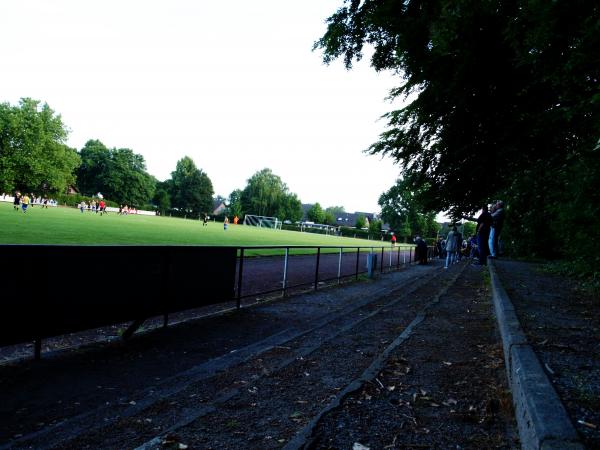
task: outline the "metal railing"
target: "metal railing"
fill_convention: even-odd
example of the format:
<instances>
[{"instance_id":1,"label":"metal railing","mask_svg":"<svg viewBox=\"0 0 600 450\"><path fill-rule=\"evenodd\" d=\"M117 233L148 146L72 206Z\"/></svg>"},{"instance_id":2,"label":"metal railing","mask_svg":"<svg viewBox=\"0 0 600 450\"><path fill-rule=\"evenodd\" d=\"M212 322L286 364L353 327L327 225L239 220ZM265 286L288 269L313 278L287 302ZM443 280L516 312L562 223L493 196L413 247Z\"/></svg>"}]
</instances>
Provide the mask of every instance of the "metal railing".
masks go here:
<instances>
[{"instance_id":1,"label":"metal railing","mask_svg":"<svg viewBox=\"0 0 600 450\"><path fill-rule=\"evenodd\" d=\"M378 268L379 273L395 270L415 262L415 246L360 246L248 246L238 247L238 263L236 289L236 299L237 307L241 307L241 300L246 298L264 296L277 293L285 297L291 290L310 287L314 290L318 290L320 285L333 282L341 283L343 279L353 278L358 279L361 274L367 273L366 263L367 255L373 253L379 255ZM434 248L428 247L428 259L432 257ZM296 269L296 273L293 273L294 262L298 263ZM260 252L271 252L265 256L260 256ZM255 254L249 256L250 251Z\"/></svg>"},{"instance_id":2,"label":"metal railing","mask_svg":"<svg viewBox=\"0 0 600 450\"><path fill-rule=\"evenodd\" d=\"M377 253L381 255L378 270L382 273L415 262L414 247L338 246L257 246L253 247L149 246L116 246L4 245L0 248L0 270L9 274L16 267L33 267L42 274L38 282L25 289L19 284L10 283L5 286L3 292L7 299L22 299L22 301L7 301L1 309L8 322L0 331L0 347L34 341L35 358L40 358L42 339L116 324L131 322L122 337L127 338L149 318L163 316L163 326L167 326L169 314L226 302L235 302L239 309L243 298L277 293L284 297L295 289L318 289L322 284L352 277L356 279L365 272L367 255ZM84 302L78 289L67 289L56 295L54 282L67 276L76 280L84 279L91 273L100 273L105 279L115 279L124 275L136 289L116 292L107 297L103 289L86 292Z\"/></svg>"}]
</instances>

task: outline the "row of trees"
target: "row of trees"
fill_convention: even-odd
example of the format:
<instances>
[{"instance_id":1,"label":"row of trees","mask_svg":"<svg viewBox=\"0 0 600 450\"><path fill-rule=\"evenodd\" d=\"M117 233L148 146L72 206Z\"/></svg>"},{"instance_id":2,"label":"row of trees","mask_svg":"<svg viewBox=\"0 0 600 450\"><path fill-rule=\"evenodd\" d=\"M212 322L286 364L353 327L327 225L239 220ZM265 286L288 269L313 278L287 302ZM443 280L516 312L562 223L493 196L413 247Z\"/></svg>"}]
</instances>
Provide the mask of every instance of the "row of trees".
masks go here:
<instances>
[{"instance_id":1,"label":"row of trees","mask_svg":"<svg viewBox=\"0 0 600 450\"><path fill-rule=\"evenodd\" d=\"M83 196L91 197L99 192L115 203L144 207L152 203L164 210L174 209L183 214L198 214L213 211L213 187L210 179L202 170L198 169L190 158L186 157L179 161L170 179L161 183L146 171L146 164L143 156L125 148L109 148L99 140L89 140L79 152L66 145L68 131L60 116L47 105L25 97L16 106L5 103L0 104L0 192L13 192L17 190L39 194L52 195L65 193L70 187L76 187Z\"/></svg>"},{"instance_id":2,"label":"row of trees","mask_svg":"<svg viewBox=\"0 0 600 450\"><path fill-rule=\"evenodd\" d=\"M565 256L585 262L586 270L597 271L600 261L600 228L596 226L600 202L600 64L600 8L597 1L507 2L481 2L466 0L432 0L427 2L412 0L347 0L328 20L328 29L314 47L322 50L325 63L341 57L348 68L362 57L365 44L374 48L370 63L376 71L389 70L398 75L399 86L391 90L391 98L412 99L406 106L386 114L388 128L367 151L372 154L391 155L403 170L399 190L408 189L425 211L449 211L454 218L472 215L483 205L501 197L508 206L505 230L506 243L516 252L532 256ZM389 194L381 199L388 206Z\"/></svg>"},{"instance_id":3,"label":"row of trees","mask_svg":"<svg viewBox=\"0 0 600 450\"><path fill-rule=\"evenodd\" d=\"M89 140L79 152L66 145L68 131L60 116L47 105L25 97L15 106L5 103L0 104L0 192L22 191L49 195L66 192L69 187L75 186L83 196L91 197L100 192L107 198L117 203L145 207L151 203L161 211L196 217L213 212L213 185L208 175L196 166L193 160L187 156L178 161L168 180L159 181L147 172L144 157L127 148L109 148L99 140ZM226 202L229 208L228 213L242 217L247 213L269 216L276 216L284 220L297 221L303 218L302 204L297 195L291 192L283 181L269 169L262 169L249 179L245 188L233 191ZM324 212L317 203L309 215L315 222L335 224L335 216L344 210L340 207L327 208Z\"/></svg>"},{"instance_id":4,"label":"row of trees","mask_svg":"<svg viewBox=\"0 0 600 450\"><path fill-rule=\"evenodd\" d=\"M147 172L144 157L126 148L109 148L99 140L89 140L78 153L65 144L68 132L60 117L47 105L31 99L22 99L16 107L4 102L0 107L0 192L11 192L15 190L48 194L65 191L69 186L76 186L82 195L91 197L100 192L107 198L117 203L143 207L152 202L160 211L195 217L213 212L213 185L207 174L196 166L193 160L187 156L178 161L170 179L161 182ZM283 181L269 169L264 169L252 175L244 189L234 190L226 201L229 215L242 217L247 213L276 217L294 222L302 219L304 215L301 202L297 195L291 192ZM391 206L398 195L395 187L380 199L384 219L403 235L424 231L414 203L411 208ZM345 213L344 208L338 205L324 209L316 202L307 213L308 220L322 224L336 225L336 218ZM360 217L355 226L360 229L368 226L373 230L381 228L381 222L367 223L365 217ZM410 211L408 216L404 222L406 211Z\"/></svg>"},{"instance_id":5,"label":"row of trees","mask_svg":"<svg viewBox=\"0 0 600 450\"><path fill-rule=\"evenodd\" d=\"M37 101L30 99L22 99L16 107L6 103L0 104L0 192L11 192L17 189L29 192L64 192L75 180L75 173L80 164L80 158L76 151L66 145L68 131L62 122L61 117L53 112L47 104L42 105Z\"/></svg>"}]
</instances>

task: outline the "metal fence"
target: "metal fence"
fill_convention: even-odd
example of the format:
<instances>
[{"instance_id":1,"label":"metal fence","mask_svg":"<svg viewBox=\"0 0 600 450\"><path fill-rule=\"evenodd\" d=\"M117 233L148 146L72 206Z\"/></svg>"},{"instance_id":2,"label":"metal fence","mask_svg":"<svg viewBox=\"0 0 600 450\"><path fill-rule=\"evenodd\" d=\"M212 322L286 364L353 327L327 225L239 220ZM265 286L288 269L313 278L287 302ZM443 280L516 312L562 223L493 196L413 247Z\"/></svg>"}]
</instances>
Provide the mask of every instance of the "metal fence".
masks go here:
<instances>
[{"instance_id":1,"label":"metal fence","mask_svg":"<svg viewBox=\"0 0 600 450\"><path fill-rule=\"evenodd\" d=\"M367 273L367 255L375 253L378 257L377 271L381 273L398 269L415 262L415 247L400 246L392 247L359 246L355 247L339 246L246 246L238 248L238 261L236 287L237 308L240 307L242 299L277 294L284 296L294 290L318 289L325 284L340 284L344 279L357 278L362 274ZM428 247L427 258L433 258L434 247ZM266 252L270 252L269 256L260 256Z\"/></svg>"},{"instance_id":2,"label":"metal fence","mask_svg":"<svg viewBox=\"0 0 600 450\"><path fill-rule=\"evenodd\" d=\"M210 247L188 246L117 246L1 245L0 273L19 274L19 283L6 283L3 289L2 313L6 320L5 326L0 329L0 347L34 341L36 359L41 355L41 339L133 321L123 335L126 339L149 318L163 316L166 327L170 313L199 308L218 303L235 302L240 309L242 299L279 293L284 296L295 290L318 289L322 285L335 283L367 272L366 262L368 254L378 254L377 271L390 271L415 262L415 247L390 247L361 246L355 247L313 246ZM122 279L126 281L127 289L107 293L105 282ZM21 276L24 268L30 273L38 274L31 284ZM85 284L89 279L100 282L87 289ZM427 250L431 258L433 248Z\"/></svg>"}]
</instances>

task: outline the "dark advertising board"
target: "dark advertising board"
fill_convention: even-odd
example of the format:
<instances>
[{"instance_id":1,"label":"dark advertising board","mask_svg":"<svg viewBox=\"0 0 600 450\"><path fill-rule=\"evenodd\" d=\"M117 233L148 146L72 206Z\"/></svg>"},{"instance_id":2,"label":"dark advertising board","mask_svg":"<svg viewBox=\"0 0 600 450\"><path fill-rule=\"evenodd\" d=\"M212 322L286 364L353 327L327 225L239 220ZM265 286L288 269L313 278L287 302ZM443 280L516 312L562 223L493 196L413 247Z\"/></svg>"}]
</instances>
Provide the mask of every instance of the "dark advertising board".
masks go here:
<instances>
[{"instance_id":1,"label":"dark advertising board","mask_svg":"<svg viewBox=\"0 0 600 450\"><path fill-rule=\"evenodd\" d=\"M2 325L0 329L0 346L123 322L141 319L230 300L234 297L237 249L233 247L113 246L57 246L9 245L0 247L0 272L4 281L0 293L0 311Z\"/></svg>"}]
</instances>

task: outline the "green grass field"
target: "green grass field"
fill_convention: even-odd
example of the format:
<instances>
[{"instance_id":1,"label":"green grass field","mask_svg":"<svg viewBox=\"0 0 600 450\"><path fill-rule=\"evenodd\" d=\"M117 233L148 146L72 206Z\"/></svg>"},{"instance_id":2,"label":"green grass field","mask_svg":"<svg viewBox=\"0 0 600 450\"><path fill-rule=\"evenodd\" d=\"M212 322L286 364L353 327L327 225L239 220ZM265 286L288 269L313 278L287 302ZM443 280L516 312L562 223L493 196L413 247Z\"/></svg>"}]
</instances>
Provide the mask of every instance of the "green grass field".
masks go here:
<instances>
[{"instance_id":1,"label":"green grass field","mask_svg":"<svg viewBox=\"0 0 600 450\"><path fill-rule=\"evenodd\" d=\"M204 228L201 221L175 218L150 216L120 216L114 213L102 216L87 211L83 213L74 208L55 208L43 209L39 206L29 207L27 213L13 210L12 204L0 201L0 244L56 244L79 245L208 245L231 246L305 245L312 246L390 246L388 243L289 231L277 231L230 224L229 229L224 232L222 223L211 223Z\"/></svg>"}]
</instances>

